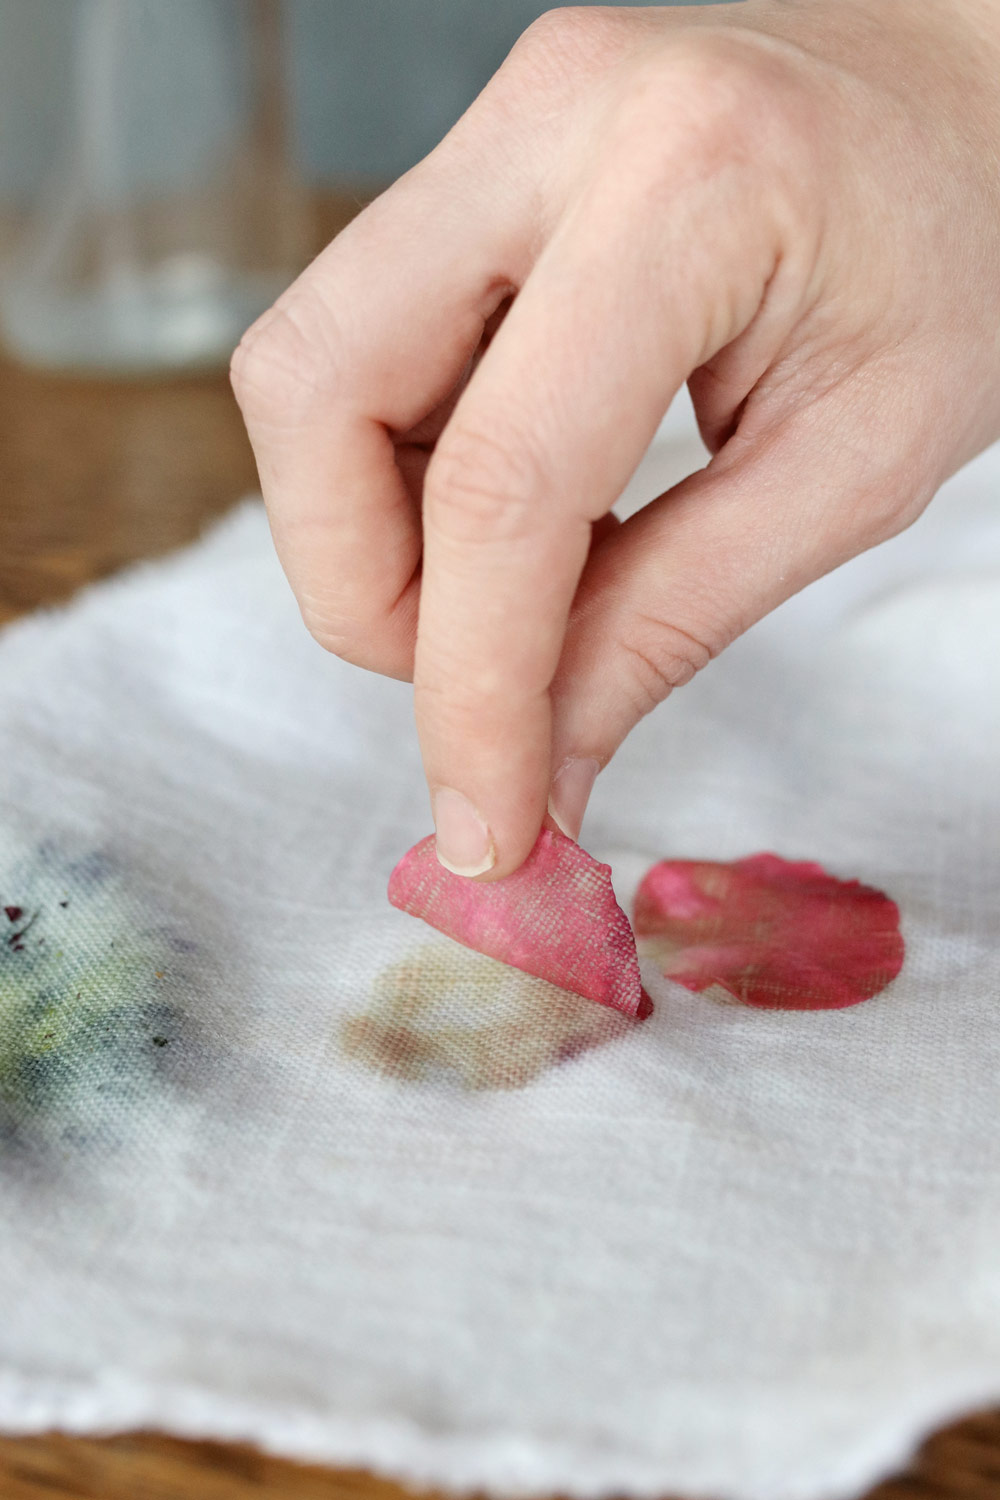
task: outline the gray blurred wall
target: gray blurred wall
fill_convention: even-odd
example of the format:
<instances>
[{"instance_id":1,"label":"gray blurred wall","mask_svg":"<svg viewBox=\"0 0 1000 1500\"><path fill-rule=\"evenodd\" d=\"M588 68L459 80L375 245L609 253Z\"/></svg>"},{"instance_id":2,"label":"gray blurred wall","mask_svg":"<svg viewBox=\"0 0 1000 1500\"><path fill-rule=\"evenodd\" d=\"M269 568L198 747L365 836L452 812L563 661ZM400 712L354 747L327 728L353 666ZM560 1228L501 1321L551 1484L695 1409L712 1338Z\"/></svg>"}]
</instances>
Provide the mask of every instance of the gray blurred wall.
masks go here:
<instances>
[{"instance_id":1,"label":"gray blurred wall","mask_svg":"<svg viewBox=\"0 0 1000 1500\"><path fill-rule=\"evenodd\" d=\"M533 0L288 0L297 149L306 174L315 182L372 183L393 178L432 147L495 70L520 32L549 5ZM86 0L0 0L0 197L8 201L30 197L60 154L70 126L72 43L76 8ZM218 4L221 0L153 0L176 15L180 8ZM696 5L707 0L676 0Z\"/></svg>"}]
</instances>

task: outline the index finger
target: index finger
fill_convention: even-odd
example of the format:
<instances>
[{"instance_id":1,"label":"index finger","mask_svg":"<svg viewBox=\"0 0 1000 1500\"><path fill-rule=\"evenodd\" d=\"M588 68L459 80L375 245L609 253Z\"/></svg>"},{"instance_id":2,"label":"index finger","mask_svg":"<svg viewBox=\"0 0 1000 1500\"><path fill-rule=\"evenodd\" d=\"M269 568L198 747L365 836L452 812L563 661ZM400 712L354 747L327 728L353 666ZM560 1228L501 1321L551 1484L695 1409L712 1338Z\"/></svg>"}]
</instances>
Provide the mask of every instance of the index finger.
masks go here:
<instances>
[{"instance_id":1,"label":"index finger","mask_svg":"<svg viewBox=\"0 0 1000 1500\"><path fill-rule=\"evenodd\" d=\"M741 233L734 254L727 255L717 216L733 238L732 205L710 194L678 192L676 214L649 215L648 200L611 176L559 225L456 407L426 474L424 493L425 550L414 681L421 743L435 810L439 858L457 873L498 878L516 869L528 854L543 822L553 773L549 690L559 663L571 604L588 552L592 525L610 509L634 470L670 401L689 373L749 324L761 302L772 260L768 226Z\"/></svg>"},{"instance_id":2,"label":"index finger","mask_svg":"<svg viewBox=\"0 0 1000 1500\"><path fill-rule=\"evenodd\" d=\"M276 547L310 630L322 644L355 662L397 675L410 676L416 625L417 581L422 545L420 517L397 462L396 438L423 420L451 392L480 341L484 325L524 266L517 220L501 193L484 193L474 212L455 213L446 163L428 159L363 212L325 251L246 335L233 361L233 383L254 449Z\"/></svg>"}]
</instances>

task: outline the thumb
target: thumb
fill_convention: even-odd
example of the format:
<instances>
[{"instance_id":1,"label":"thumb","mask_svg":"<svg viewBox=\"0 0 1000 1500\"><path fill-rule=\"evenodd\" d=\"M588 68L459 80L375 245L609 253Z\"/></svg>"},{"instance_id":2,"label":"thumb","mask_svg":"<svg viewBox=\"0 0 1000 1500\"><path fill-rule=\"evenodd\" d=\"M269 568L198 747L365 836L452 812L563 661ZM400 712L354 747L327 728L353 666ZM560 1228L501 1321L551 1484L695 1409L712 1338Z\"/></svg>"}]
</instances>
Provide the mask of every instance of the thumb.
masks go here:
<instances>
[{"instance_id":1,"label":"thumb","mask_svg":"<svg viewBox=\"0 0 1000 1500\"><path fill-rule=\"evenodd\" d=\"M916 517L942 476L916 473L911 444L886 445L884 414L873 412L869 393L867 406L821 401L751 438L741 429L710 463L605 536L592 553L579 585L553 689L553 749L550 815L570 837L577 837L594 776L640 719L709 662L747 628L801 588L858 553L896 533Z\"/></svg>"}]
</instances>

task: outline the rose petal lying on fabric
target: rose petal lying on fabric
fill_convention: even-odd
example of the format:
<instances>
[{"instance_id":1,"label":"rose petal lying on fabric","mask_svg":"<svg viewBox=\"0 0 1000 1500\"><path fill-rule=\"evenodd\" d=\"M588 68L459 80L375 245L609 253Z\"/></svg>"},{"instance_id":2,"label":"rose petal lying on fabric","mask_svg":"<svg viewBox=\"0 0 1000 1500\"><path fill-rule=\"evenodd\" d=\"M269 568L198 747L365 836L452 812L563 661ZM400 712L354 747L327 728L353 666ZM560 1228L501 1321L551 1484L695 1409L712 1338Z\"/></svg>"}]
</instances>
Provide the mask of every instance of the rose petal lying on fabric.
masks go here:
<instances>
[{"instance_id":1,"label":"rose petal lying on fabric","mask_svg":"<svg viewBox=\"0 0 1000 1500\"><path fill-rule=\"evenodd\" d=\"M598 862L565 835L544 829L525 863L508 878L485 884L450 873L437 860L433 835L421 841L402 858L389 879L389 898L393 905L420 918L465 946L637 1019L649 1014L653 1007L641 986L635 942L627 917L615 900L609 867Z\"/></svg>"},{"instance_id":2,"label":"rose petal lying on fabric","mask_svg":"<svg viewBox=\"0 0 1000 1500\"><path fill-rule=\"evenodd\" d=\"M656 958L666 976L696 992L717 984L747 1005L770 1008L821 1009L850 1006L877 995L900 971L904 953L897 905L884 894L855 880L839 881L814 862L789 862L774 854L763 853L728 864L681 860L660 862L645 875L635 902L635 929L642 952Z\"/></svg>"}]
</instances>

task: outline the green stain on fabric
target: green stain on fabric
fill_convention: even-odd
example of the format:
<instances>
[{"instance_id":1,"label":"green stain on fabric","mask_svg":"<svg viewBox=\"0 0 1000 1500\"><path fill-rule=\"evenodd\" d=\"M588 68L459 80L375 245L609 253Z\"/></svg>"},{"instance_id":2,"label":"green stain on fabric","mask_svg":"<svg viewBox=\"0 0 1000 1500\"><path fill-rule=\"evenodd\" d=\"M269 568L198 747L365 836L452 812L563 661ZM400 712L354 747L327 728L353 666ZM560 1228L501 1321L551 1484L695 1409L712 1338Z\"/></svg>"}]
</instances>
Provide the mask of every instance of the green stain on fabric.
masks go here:
<instances>
[{"instance_id":1,"label":"green stain on fabric","mask_svg":"<svg viewBox=\"0 0 1000 1500\"><path fill-rule=\"evenodd\" d=\"M181 1031L181 1015L170 1002L172 949L169 938L136 922L133 894L111 864L97 856L69 862L44 849L9 873L0 869L0 1154L13 1143L44 1140L82 1145L120 1139L135 1108L165 1088L170 1043Z\"/></svg>"}]
</instances>

